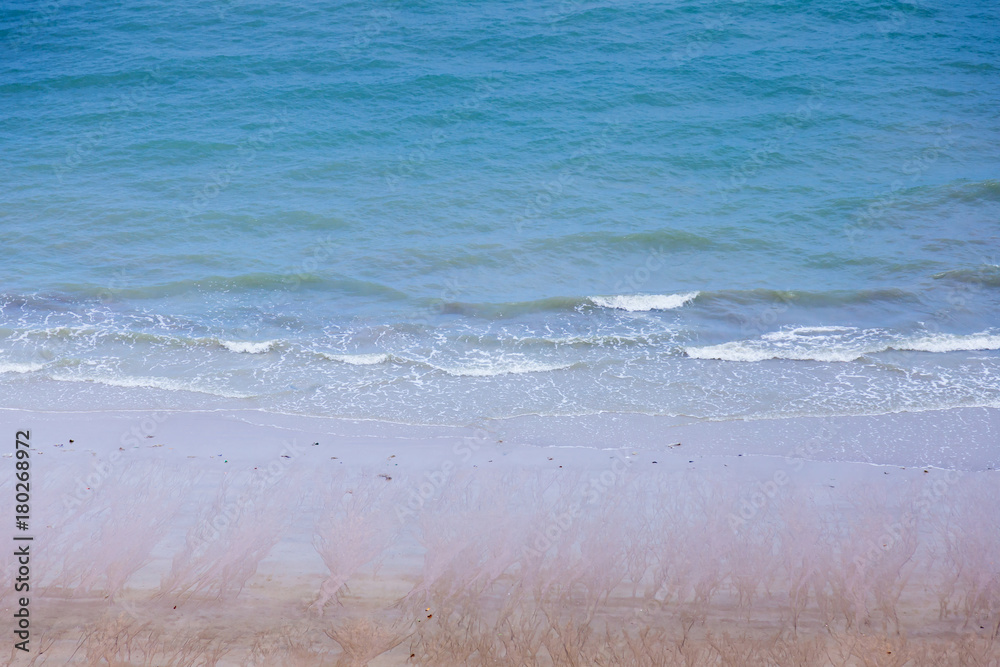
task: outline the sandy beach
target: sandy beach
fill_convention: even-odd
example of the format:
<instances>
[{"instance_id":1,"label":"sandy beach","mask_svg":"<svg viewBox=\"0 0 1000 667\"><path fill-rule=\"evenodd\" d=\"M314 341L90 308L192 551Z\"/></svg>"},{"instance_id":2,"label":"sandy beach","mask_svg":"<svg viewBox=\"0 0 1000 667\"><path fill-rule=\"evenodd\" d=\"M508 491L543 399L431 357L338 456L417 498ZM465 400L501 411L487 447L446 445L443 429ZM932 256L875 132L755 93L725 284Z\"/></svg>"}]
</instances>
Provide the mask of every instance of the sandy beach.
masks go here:
<instances>
[{"instance_id":1,"label":"sandy beach","mask_svg":"<svg viewBox=\"0 0 1000 667\"><path fill-rule=\"evenodd\" d=\"M610 414L575 421L578 430L532 417L458 428L320 419L247 411L50 413L5 410L2 419L7 431L30 430L32 472L31 615L33 662L11 652L11 664L260 665L744 665L995 665L1000 658L1000 531L996 531L998 410L974 409L864 417L697 423ZM4 615L17 610L11 585L3 586ZM0 492L12 496L12 478L5 477Z\"/></svg>"},{"instance_id":2,"label":"sandy beach","mask_svg":"<svg viewBox=\"0 0 1000 667\"><path fill-rule=\"evenodd\" d=\"M4 2L0 10L0 134L4 162L0 192L0 493L7 545L0 561L1 665L124 667L800 667L1000 667L1000 2L666 2L383 0L332 2Z\"/></svg>"}]
</instances>

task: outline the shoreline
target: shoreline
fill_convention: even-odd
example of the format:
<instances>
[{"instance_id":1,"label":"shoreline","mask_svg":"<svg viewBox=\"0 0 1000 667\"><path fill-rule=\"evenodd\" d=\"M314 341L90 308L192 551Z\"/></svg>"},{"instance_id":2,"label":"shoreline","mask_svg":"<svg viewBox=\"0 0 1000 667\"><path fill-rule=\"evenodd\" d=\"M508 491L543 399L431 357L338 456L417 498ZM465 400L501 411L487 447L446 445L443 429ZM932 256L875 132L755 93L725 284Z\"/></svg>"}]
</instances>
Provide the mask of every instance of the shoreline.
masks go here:
<instances>
[{"instance_id":1,"label":"shoreline","mask_svg":"<svg viewBox=\"0 0 1000 667\"><path fill-rule=\"evenodd\" d=\"M762 660L780 650L804 664L825 664L823 654L863 665L850 647L885 642L915 657L1000 656L1000 540L990 513L1000 504L1000 473L994 469L999 409L961 410L871 417L679 424L620 415L543 423L531 418L487 423L485 429L391 424L228 412L0 412L8 430L31 429L35 591L32 639L49 642L52 664L82 664L111 648L150 653L159 661L179 650L222 651L216 664L487 664L486 653L536 664L678 664L749 651ZM948 466L906 465L950 433L966 454L939 457ZM11 585L5 585L2 608L13 614ZM0 480L0 493L13 494L12 475ZM499 628L511 635L506 645L496 644Z\"/></svg>"},{"instance_id":2,"label":"shoreline","mask_svg":"<svg viewBox=\"0 0 1000 667\"><path fill-rule=\"evenodd\" d=\"M452 439L496 440L512 446L611 449L634 447L656 449L682 442L686 452L703 456L757 456L914 467L919 466L961 470L997 470L1000 463L1000 408L976 407L850 416L801 417L797 416L760 419L698 420L630 413L604 413L575 416L547 416L531 415L481 420L471 425L412 424L372 419L365 420L270 412L258 409L156 409L66 411L0 408L0 421L11 424L39 422L51 439L70 439L73 429L90 434L84 439L97 450L110 452L114 442L123 447L144 436L168 437L197 455L205 440L199 429L241 451L247 441L255 446L261 438L292 434L302 439L327 437L358 445L379 441L443 442Z\"/></svg>"}]
</instances>

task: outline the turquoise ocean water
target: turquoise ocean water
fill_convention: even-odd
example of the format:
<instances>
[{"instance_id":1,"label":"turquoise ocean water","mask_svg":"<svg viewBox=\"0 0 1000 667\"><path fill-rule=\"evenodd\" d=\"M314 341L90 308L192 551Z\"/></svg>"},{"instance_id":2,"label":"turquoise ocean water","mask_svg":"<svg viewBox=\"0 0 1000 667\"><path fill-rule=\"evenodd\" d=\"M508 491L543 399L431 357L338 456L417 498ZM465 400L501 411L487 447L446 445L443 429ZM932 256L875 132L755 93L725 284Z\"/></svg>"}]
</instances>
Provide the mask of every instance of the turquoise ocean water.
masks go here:
<instances>
[{"instance_id":1,"label":"turquoise ocean water","mask_svg":"<svg viewBox=\"0 0 1000 667\"><path fill-rule=\"evenodd\" d=\"M448 424L527 414L570 415L614 411L709 419L869 413L1000 404L1000 6L983 2L595 2L591 1L270 3L242 1L82 4L5 2L0 13L0 233L0 407L84 409L152 405L187 408L240 407L318 415Z\"/></svg>"}]
</instances>

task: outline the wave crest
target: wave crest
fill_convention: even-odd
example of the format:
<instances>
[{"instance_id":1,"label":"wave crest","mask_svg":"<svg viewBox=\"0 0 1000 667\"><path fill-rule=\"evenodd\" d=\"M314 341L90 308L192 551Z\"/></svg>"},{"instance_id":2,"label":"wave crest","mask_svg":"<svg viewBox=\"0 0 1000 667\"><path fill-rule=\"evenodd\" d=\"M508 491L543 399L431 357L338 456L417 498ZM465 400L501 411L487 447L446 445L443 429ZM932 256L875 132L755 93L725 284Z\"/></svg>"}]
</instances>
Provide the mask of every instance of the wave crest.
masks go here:
<instances>
[{"instance_id":1,"label":"wave crest","mask_svg":"<svg viewBox=\"0 0 1000 667\"><path fill-rule=\"evenodd\" d=\"M464 377L489 377L502 375L547 372L567 369L575 365L570 363L558 364L545 363L540 361L528 359L503 359L495 361L454 366L443 366L430 364L425 361L423 364L452 376Z\"/></svg>"},{"instance_id":2,"label":"wave crest","mask_svg":"<svg viewBox=\"0 0 1000 667\"><path fill-rule=\"evenodd\" d=\"M155 389L167 391L179 391L206 394L227 398L239 399L254 398L256 394L234 391L207 386L202 384L186 382L175 379L160 377L122 376L118 377L93 375L94 376L76 375L54 375L50 378L55 381L84 383L88 382L121 388L140 388Z\"/></svg>"},{"instance_id":3,"label":"wave crest","mask_svg":"<svg viewBox=\"0 0 1000 667\"><path fill-rule=\"evenodd\" d=\"M44 364L38 363L1 362L0 363L0 374L5 373L17 373L22 374L34 372L40 370L44 367Z\"/></svg>"},{"instance_id":4,"label":"wave crest","mask_svg":"<svg viewBox=\"0 0 1000 667\"><path fill-rule=\"evenodd\" d=\"M264 353L273 349L279 342L275 340L259 342L243 341L236 341L220 340L219 344L223 347L235 353L258 354Z\"/></svg>"},{"instance_id":5,"label":"wave crest","mask_svg":"<svg viewBox=\"0 0 1000 667\"><path fill-rule=\"evenodd\" d=\"M941 272L933 275L932 278L940 280L946 280L979 286L1000 287L1000 265L990 264L984 264L973 268L957 269Z\"/></svg>"},{"instance_id":6,"label":"wave crest","mask_svg":"<svg viewBox=\"0 0 1000 667\"><path fill-rule=\"evenodd\" d=\"M627 295L605 296L591 296L587 298L595 305L602 307L623 310L631 312L642 312L656 310L669 310L679 308L696 298L700 293L696 291L687 293L660 295Z\"/></svg>"},{"instance_id":7,"label":"wave crest","mask_svg":"<svg viewBox=\"0 0 1000 667\"><path fill-rule=\"evenodd\" d=\"M387 362L391 359L391 355L384 353L337 354L321 352L320 356L329 360L354 365L375 365Z\"/></svg>"},{"instance_id":8,"label":"wave crest","mask_svg":"<svg viewBox=\"0 0 1000 667\"><path fill-rule=\"evenodd\" d=\"M958 334L942 333L905 337L893 337L881 330L861 330L851 327L801 327L763 334L759 339L728 342L710 346L690 346L683 349L690 358L742 362L755 362L774 359L827 362L851 362L868 355L892 351L942 353L965 351L1000 350L1000 335L987 331L971 334Z\"/></svg>"},{"instance_id":9,"label":"wave crest","mask_svg":"<svg viewBox=\"0 0 1000 667\"><path fill-rule=\"evenodd\" d=\"M905 351L939 352L1000 350L1000 335L984 332L966 335L939 334L912 339L900 346L896 345L894 349Z\"/></svg>"}]
</instances>

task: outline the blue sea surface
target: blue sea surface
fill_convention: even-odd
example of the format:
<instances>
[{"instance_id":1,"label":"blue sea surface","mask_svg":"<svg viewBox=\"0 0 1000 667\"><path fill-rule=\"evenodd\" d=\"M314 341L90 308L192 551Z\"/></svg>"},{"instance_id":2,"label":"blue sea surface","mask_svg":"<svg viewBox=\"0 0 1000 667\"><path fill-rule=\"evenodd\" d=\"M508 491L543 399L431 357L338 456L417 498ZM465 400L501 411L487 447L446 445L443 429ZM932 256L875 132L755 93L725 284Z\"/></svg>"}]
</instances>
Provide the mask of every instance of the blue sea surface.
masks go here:
<instances>
[{"instance_id":1,"label":"blue sea surface","mask_svg":"<svg viewBox=\"0 0 1000 667\"><path fill-rule=\"evenodd\" d=\"M183 408L244 407L280 412L418 423L463 424L488 418L628 412L702 419L861 414L1000 404L1000 5L978 2L627 2L623 1L259 3L241 0L75 4L8 2L0 10L0 232L0 407L79 409L156 405Z\"/></svg>"}]
</instances>

